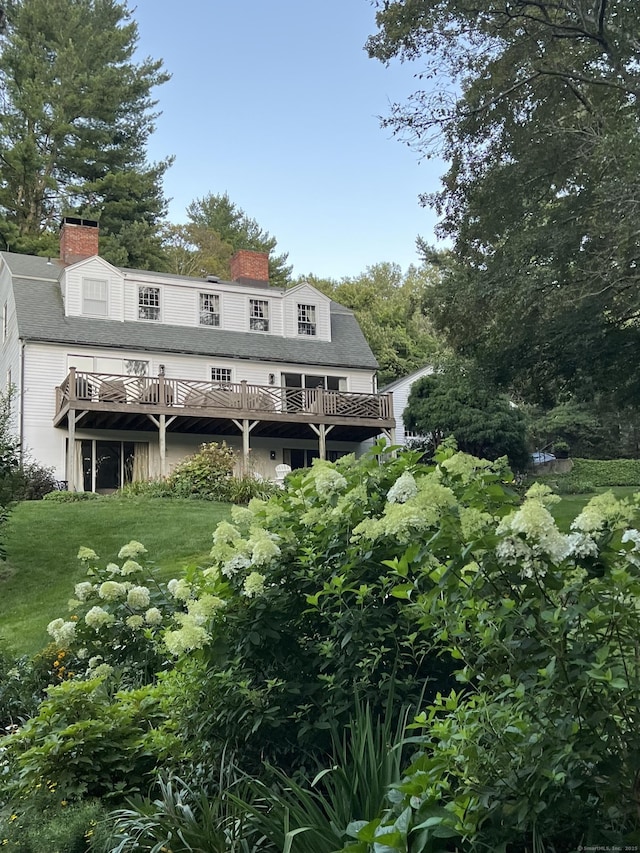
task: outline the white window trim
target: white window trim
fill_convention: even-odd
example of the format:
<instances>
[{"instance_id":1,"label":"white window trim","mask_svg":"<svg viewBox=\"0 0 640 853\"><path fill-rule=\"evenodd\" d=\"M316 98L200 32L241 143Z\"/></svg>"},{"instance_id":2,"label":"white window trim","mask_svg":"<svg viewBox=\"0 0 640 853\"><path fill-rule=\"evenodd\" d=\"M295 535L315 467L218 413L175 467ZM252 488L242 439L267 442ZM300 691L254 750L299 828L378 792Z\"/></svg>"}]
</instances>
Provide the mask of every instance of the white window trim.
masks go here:
<instances>
[{"instance_id":1,"label":"white window trim","mask_svg":"<svg viewBox=\"0 0 640 853\"><path fill-rule=\"evenodd\" d=\"M253 333L270 334L273 327L273 318L272 303L270 299L266 299L258 296L252 296L248 298L247 305L247 330ZM262 302L267 304L267 316L266 320L268 324L268 330L251 329L251 319L261 319L259 318L253 318L251 314L251 302Z\"/></svg>"},{"instance_id":2,"label":"white window trim","mask_svg":"<svg viewBox=\"0 0 640 853\"><path fill-rule=\"evenodd\" d=\"M136 303L137 321L142 322L157 323L162 322L162 309L163 305L162 288L156 285L138 285L136 293ZM141 306L140 301L141 291L144 289L153 289L158 291L158 316L156 319L150 318L144 318L140 316L140 310Z\"/></svg>"},{"instance_id":3,"label":"white window trim","mask_svg":"<svg viewBox=\"0 0 640 853\"><path fill-rule=\"evenodd\" d=\"M312 303L297 302L296 305L296 332L298 337L303 338L318 338L318 306ZM308 308L312 308L314 313L315 318L313 322L307 321L301 321L299 318L299 311L300 307ZM308 325L312 325L314 329L313 334L303 333L300 332L300 322L307 322Z\"/></svg>"},{"instance_id":4,"label":"white window trim","mask_svg":"<svg viewBox=\"0 0 640 853\"><path fill-rule=\"evenodd\" d=\"M82 311L83 316L91 317L101 319L109 319L109 281L106 279L101 279L89 277L83 277L81 281L81 289ZM95 313L87 310L86 305L87 299L85 291L85 287L89 282L93 282L103 284L105 289L105 298L104 302L105 306L105 313ZM94 302L103 301L101 300L88 300Z\"/></svg>"},{"instance_id":5,"label":"white window trim","mask_svg":"<svg viewBox=\"0 0 640 853\"><path fill-rule=\"evenodd\" d=\"M218 364L209 364L209 381L213 383L218 383L225 384L227 383L232 384L234 381L234 372L232 367L228 367L222 366ZM229 379L213 379L213 370L229 371Z\"/></svg>"},{"instance_id":6,"label":"white window trim","mask_svg":"<svg viewBox=\"0 0 640 853\"><path fill-rule=\"evenodd\" d=\"M197 311L196 320L197 325L207 328L222 328L223 306L223 301L222 294L217 291L204 290L200 289L197 294L197 302L196 307ZM201 318L200 301L201 295L205 295L217 297L218 303L218 315L219 321L217 326L213 325L209 326L201 322Z\"/></svg>"}]
</instances>

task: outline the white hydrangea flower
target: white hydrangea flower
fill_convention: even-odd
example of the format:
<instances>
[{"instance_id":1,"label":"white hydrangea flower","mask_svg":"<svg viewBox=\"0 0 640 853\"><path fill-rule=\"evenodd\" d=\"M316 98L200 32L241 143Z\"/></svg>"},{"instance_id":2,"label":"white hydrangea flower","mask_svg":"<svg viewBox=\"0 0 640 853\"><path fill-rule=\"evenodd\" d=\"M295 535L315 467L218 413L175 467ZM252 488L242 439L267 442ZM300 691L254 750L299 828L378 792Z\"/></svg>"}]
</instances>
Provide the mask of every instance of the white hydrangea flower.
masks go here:
<instances>
[{"instance_id":1,"label":"white hydrangea flower","mask_svg":"<svg viewBox=\"0 0 640 853\"><path fill-rule=\"evenodd\" d=\"M171 579L167 585L167 590L175 599L185 601L189 599L191 595L191 585L184 579Z\"/></svg>"},{"instance_id":2,"label":"white hydrangea flower","mask_svg":"<svg viewBox=\"0 0 640 853\"><path fill-rule=\"evenodd\" d=\"M133 559L129 559L121 566L120 573L125 576L131 574L142 571L142 566Z\"/></svg>"},{"instance_id":3,"label":"white hydrangea flower","mask_svg":"<svg viewBox=\"0 0 640 853\"><path fill-rule=\"evenodd\" d=\"M59 618L50 622L47 627L47 632L59 646L66 647L75 639L76 627L75 622L63 620Z\"/></svg>"},{"instance_id":4,"label":"white hydrangea flower","mask_svg":"<svg viewBox=\"0 0 640 853\"><path fill-rule=\"evenodd\" d=\"M221 569L222 574L229 578L230 578L239 571L251 566L251 562L249 558L241 554L239 554L224 563Z\"/></svg>"},{"instance_id":5,"label":"white hydrangea flower","mask_svg":"<svg viewBox=\"0 0 640 853\"><path fill-rule=\"evenodd\" d=\"M107 564L106 569L111 574L120 574L120 567L115 563L111 562Z\"/></svg>"},{"instance_id":6,"label":"white hydrangea flower","mask_svg":"<svg viewBox=\"0 0 640 853\"><path fill-rule=\"evenodd\" d=\"M133 609L139 610L148 608L150 603L150 592L148 588L144 586L134 586L127 592L127 605Z\"/></svg>"},{"instance_id":7,"label":"white hydrangea flower","mask_svg":"<svg viewBox=\"0 0 640 853\"><path fill-rule=\"evenodd\" d=\"M116 581L105 581L100 586L98 590L98 594L101 599L110 601L114 601L124 597L127 591L125 585Z\"/></svg>"},{"instance_id":8,"label":"white hydrangea flower","mask_svg":"<svg viewBox=\"0 0 640 853\"><path fill-rule=\"evenodd\" d=\"M107 663L103 663L96 667L92 670L91 675L94 678L106 678L110 676L113 672L113 667Z\"/></svg>"},{"instance_id":9,"label":"white hydrangea flower","mask_svg":"<svg viewBox=\"0 0 640 853\"><path fill-rule=\"evenodd\" d=\"M345 477L332 467L316 463L313 468L314 481L317 493L321 498L326 499L337 493L344 491L347 485L347 481Z\"/></svg>"},{"instance_id":10,"label":"white hydrangea flower","mask_svg":"<svg viewBox=\"0 0 640 853\"><path fill-rule=\"evenodd\" d=\"M181 626L178 630L166 631L163 638L166 647L171 654L178 656L194 649L203 648L209 640L209 636L205 629L201 626L196 624L195 620L187 614L179 614Z\"/></svg>"},{"instance_id":11,"label":"white hydrangea flower","mask_svg":"<svg viewBox=\"0 0 640 853\"><path fill-rule=\"evenodd\" d=\"M409 471L405 471L395 482L388 491L387 496L387 502L392 503L404 503L417 495L418 491L417 485L414 477Z\"/></svg>"},{"instance_id":12,"label":"white hydrangea flower","mask_svg":"<svg viewBox=\"0 0 640 853\"><path fill-rule=\"evenodd\" d=\"M265 576L257 572L253 571L244 579L242 594L249 598L255 596L260 595L264 592L265 584Z\"/></svg>"},{"instance_id":13,"label":"white hydrangea flower","mask_svg":"<svg viewBox=\"0 0 640 853\"><path fill-rule=\"evenodd\" d=\"M237 528L227 521L221 521L218 524L213 534L213 542L218 545L221 544L233 545L237 540L241 538L240 533Z\"/></svg>"},{"instance_id":14,"label":"white hydrangea flower","mask_svg":"<svg viewBox=\"0 0 640 853\"><path fill-rule=\"evenodd\" d=\"M101 655L97 655L91 657L88 662L88 668L91 670L95 669L104 659Z\"/></svg>"},{"instance_id":15,"label":"white hydrangea flower","mask_svg":"<svg viewBox=\"0 0 640 853\"><path fill-rule=\"evenodd\" d=\"M144 626L144 619L141 615L133 614L128 617L125 621L127 626L133 630L138 630Z\"/></svg>"},{"instance_id":16,"label":"white hydrangea flower","mask_svg":"<svg viewBox=\"0 0 640 853\"><path fill-rule=\"evenodd\" d=\"M249 543L251 550L251 564L258 566L263 566L268 564L281 555L281 551L276 542L279 541L279 537L266 531L266 530L259 528L253 531Z\"/></svg>"},{"instance_id":17,"label":"white hydrangea flower","mask_svg":"<svg viewBox=\"0 0 640 853\"><path fill-rule=\"evenodd\" d=\"M119 559L135 559L140 556L147 553L147 550L142 543L132 540L121 548L118 554Z\"/></svg>"},{"instance_id":18,"label":"white hydrangea flower","mask_svg":"<svg viewBox=\"0 0 640 853\"><path fill-rule=\"evenodd\" d=\"M76 558L85 563L90 561L94 562L99 560L99 558L95 551L92 549L83 546L80 547Z\"/></svg>"},{"instance_id":19,"label":"white hydrangea flower","mask_svg":"<svg viewBox=\"0 0 640 853\"><path fill-rule=\"evenodd\" d=\"M115 620L114 616L99 606L94 606L89 610L85 616L85 622L87 626L97 630L102 627L112 624Z\"/></svg>"},{"instance_id":20,"label":"white hydrangea flower","mask_svg":"<svg viewBox=\"0 0 640 853\"><path fill-rule=\"evenodd\" d=\"M156 626L161 624L163 620L163 614L157 607L153 607L148 609L145 613L144 618L147 624L152 626Z\"/></svg>"},{"instance_id":21,"label":"white hydrangea flower","mask_svg":"<svg viewBox=\"0 0 640 853\"><path fill-rule=\"evenodd\" d=\"M87 581L83 581L75 585L74 590L75 597L82 602L86 601L92 594L95 588L93 584Z\"/></svg>"},{"instance_id":22,"label":"white hydrangea flower","mask_svg":"<svg viewBox=\"0 0 640 853\"><path fill-rule=\"evenodd\" d=\"M196 624L201 625L207 621L218 611L224 608L227 604L224 600L217 596L208 593L203 595L199 598L189 602L188 607L188 614L194 618Z\"/></svg>"},{"instance_id":23,"label":"white hydrangea flower","mask_svg":"<svg viewBox=\"0 0 640 853\"><path fill-rule=\"evenodd\" d=\"M616 499L612 492L606 492L592 498L583 510L571 524L571 530L587 533L598 532L606 527L624 524L628 525L632 522L635 512L635 508L627 502Z\"/></svg>"}]
</instances>

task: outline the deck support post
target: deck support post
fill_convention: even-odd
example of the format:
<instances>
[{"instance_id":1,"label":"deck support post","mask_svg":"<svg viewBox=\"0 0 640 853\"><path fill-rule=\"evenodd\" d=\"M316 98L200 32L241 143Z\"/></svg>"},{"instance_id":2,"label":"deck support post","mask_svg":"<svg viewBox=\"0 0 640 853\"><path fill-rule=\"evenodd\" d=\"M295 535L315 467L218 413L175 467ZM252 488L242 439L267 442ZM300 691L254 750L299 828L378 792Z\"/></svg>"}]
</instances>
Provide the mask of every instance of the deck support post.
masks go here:
<instances>
[{"instance_id":1,"label":"deck support post","mask_svg":"<svg viewBox=\"0 0 640 853\"><path fill-rule=\"evenodd\" d=\"M168 417L164 414L160 414L158 418L149 414L148 416L151 421L155 424L159 431L159 444L160 466L160 475L163 479L166 475L166 428L175 420L176 416Z\"/></svg>"},{"instance_id":2,"label":"deck support post","mask_svg":"<svg viewBox=\"0 0 640 853\"><path fill-rule=\"evenodd\" d=\"M319 424L319 425L310 424L311 429L315 432L319 440L319 458L322 460L326 460L326 436L330 433L334 426L332 425Z\"/></svg>"},{"instance_id":3,"label":"deck support post","mask_svg":"<svg viewBox=\"0 0 640 853\"><path fill-rule=\"evenodd\" d=\"M242 467L241 468L243 476L248 476L250 472L249 470L250 442L250 433L259 422L255 421L251 422L246 418L241 421L233 419L233 422L242 433L243 444L242 463Z\"/></svg>"},{"instance_id":4,"label":"deck support post","mask_svg":"<svg viewBox=\"0 0 640 853\"><path fill-rule=\"evenodd\" d=\"M67 462L66 469L67 486L69 491L76 491L76 477L78 472L76 470L76 454L75 450L76 436L76 428L79 422L87 412L85 411L78 411L70 407L68 414Z\"/></svg>"}]
</instances>

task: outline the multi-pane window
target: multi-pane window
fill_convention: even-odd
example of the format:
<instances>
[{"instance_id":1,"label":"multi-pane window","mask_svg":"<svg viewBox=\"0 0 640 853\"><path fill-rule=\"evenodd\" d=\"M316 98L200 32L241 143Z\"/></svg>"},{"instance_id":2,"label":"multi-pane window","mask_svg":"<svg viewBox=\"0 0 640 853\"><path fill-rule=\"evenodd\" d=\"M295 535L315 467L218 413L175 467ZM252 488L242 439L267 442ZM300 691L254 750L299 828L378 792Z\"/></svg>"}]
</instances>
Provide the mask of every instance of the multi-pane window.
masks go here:
<instances>
[{"instance_id":1,"label":"multi-pane window","mask_svg":"<svg viewBox=\"0 0 640 853\"><path fill-rule=\"evenodd\" d=\"M160 287L142 286L138 290L138 318L144 320L160 320Z\"/></svg>"},{"instance_id":2,"label":"multi-pane window","mask_svg":"<svg viewBox=\"0 0 640 853\"><path fill-rule=\"evenodd\" d=\"M216 294L201 292L199 295L199 324L204 325L218 327L220 326L220 297Z\"/></svg>"},{"instance_id":3,"label":"multi-pane window","mask_svg":"<svg viewBox=\"0 0 640 853\"><path fill-rule=\"evenodd\" d=\"M107 295L108 283L104 280L85 278L82 283L83 287L83 314L91 316L106 317L108 312L107 303Z\"/></svg>"},{"instance_id":4,"label":"multi-pane window","mask_svg":"<svg viewBox=\"0 0 640 853\"><path fill-rule=\"evenodd\" d=\"M230 368L212 367L211 370L211 380L216 383L223 384L230 384L232 380L232 372Z\"/></svg>"},{"instance_id":5,"label":"multi-pane window","mask_svg":"<svg viewBox=\"0 0 640 853\"><path fill-rule=\"evenodd\" d=\"M269 332L269 303L267 300L253 299L249 299L249 310L250 330L256 331Z\"/></svg>"},{"instance_id":6,"label":"multi-pane window","mask_svg":"<svg viewBox=\"0 0 640 853\"><path fill-rule=\"evenodd\" d=\"M316 308L314 305L298 304L297 308L298 312L298 334L301 335L316 336Z\"/></svg>"}]
</instances>

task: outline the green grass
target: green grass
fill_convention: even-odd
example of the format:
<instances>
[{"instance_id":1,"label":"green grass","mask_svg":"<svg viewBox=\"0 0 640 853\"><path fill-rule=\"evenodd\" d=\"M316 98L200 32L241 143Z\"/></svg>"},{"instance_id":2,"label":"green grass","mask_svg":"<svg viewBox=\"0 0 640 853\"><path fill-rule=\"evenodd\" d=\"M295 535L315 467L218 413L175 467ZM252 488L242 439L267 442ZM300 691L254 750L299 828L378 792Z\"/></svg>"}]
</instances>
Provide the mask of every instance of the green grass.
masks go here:
<instances>
[{"instance_id":1,"label":"green grass","mask_svg":"<svg viewBox=\"0 0 640 853\"><path fill-rule=\"evenodd\" d=\"M105 563L117 560L117 554L122 545L133 539L143 542L148 551L148 558L155 563L164 578L168 578L180 572L185 566L206 564L213 532L219 520L229 517L229 505L206 501L140 497L128 499L105 498L93 501L62 503L42 501L21 503L14 509L6 526L5 539L8 560L0 565L0 637L14 653L33 654L47 644L46 626L51 619L68 614L67 601L72 597L74 584L85 577L85 571L76 558L80 546L92 547Z\"/></svg>"}]
</instances>

